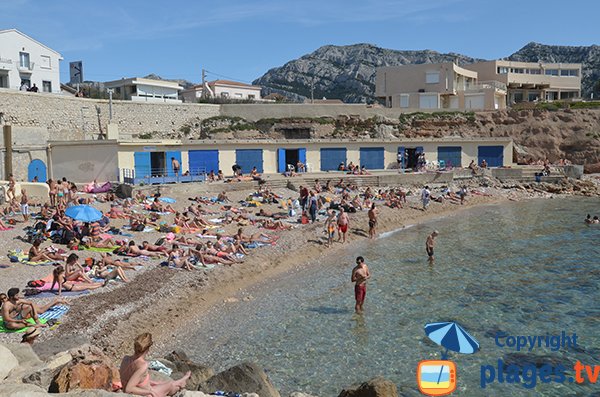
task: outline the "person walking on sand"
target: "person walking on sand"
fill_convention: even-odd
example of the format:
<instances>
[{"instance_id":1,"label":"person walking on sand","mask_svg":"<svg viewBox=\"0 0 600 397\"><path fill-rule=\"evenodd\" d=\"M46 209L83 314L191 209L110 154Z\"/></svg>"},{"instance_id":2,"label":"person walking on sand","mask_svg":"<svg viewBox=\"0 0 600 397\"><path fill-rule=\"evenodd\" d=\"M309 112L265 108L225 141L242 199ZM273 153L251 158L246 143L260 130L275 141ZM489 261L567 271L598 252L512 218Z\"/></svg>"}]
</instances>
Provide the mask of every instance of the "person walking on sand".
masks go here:
<instances>
[{"instance_id":1,"label":"person walking on sand","mask_svg":"<svg viewBox=\"0 0 600 397\"><path fill-rule=\"evenodd\" d=\"M10 200L12 200L16 198L15 188L16 184L15 178L14 178L13 174L9 174L9 180L8 189L6 193L7 198Z\"/></svg>"},{"instance_id":2,"label":"person walking on sand","mask_svg":"<svg viewBox=\"0 0 600 397\"><path fill-rule=\"evenodd\" d=\"M435 230L427 237L426 242L426 250L428 257L431 262L434 260L434 251L435 239L439 234L437 230Z\"/></svg>"},{"instance_id":3,"label":"person walking on sand","mask_svg":"<svg viewBox=\"0 0 600 397\"><path fill-rule=\"evenodd\" d=\"M335 211L331 209L327 211L328 217L325 223L325 229L327 236L327 242L325 246L328 248L332 246L335 233L336 226L335 223L336 223L335 218Z\"/></svg>"},{"instance_id":4,"label":"person walking on sand","mask_svg":"<svg viewBox=\"0 0 600 397\"><path fill-rule=\"evenodd\" d=\"M134 354L123 358L119 371L122 384L122 391L133 395L159 397L172 396L184 388L191 374L190 370L180 379L176 381L156 382L150 380L149 365L146 360L146 356L150 348L153 344L151 333L144 333L137 336L134 341Z\"/></svg>"},{"instance_id":5,"label":"person walking on sand","mask_svg":"<svg viewBox=\"0 0 600 397\"><path fill-rule=\"evenodd\" d=\"M378 219L377 221L378 210L375 205L375 203L372 203L371 207L368 212L369 222L368 221L369 227L369 238L372 238L371 239L375 238L377 234L376 230Z\"/></svg>"},{"instance_id":6,"label":"person walking on sand","mask_svg":"<svg viewBox=\"0 0 600 397\"><path fill-rule=\"evenodd\" d=\"M355 283L355 312L360 315L363 311L363 307L366 295L366 286L367 280L371 277L368 266L366 265L362 256L356 258L356 265L352 271L351 281Z\"/></svg>"},{"instance_id":7,"label":"person walking on sand","mask_svg":"<svg viewBox=\"0 0 600 397\"><path fill-rule=\"evenodd\" d=\"M422 191L421 193L421 197L423 208L423 210L427 210L431 197L431 193L428 186L425 186Z\"/></svg>"},{"instance_id":8,"label":"person walking on sand","mask_svg":"<svg viewBox=\"0 0 600 397\"><path fill-rule=\"evenodd\" d=\"M337 222L338 228L338 232L339 236L338 241L341 241L343 244L347 242L346 241L347 233L349 225L349 218L347 213L345 212L343 207L338 208L340 211Z\"/></svg>"}]
</instances>

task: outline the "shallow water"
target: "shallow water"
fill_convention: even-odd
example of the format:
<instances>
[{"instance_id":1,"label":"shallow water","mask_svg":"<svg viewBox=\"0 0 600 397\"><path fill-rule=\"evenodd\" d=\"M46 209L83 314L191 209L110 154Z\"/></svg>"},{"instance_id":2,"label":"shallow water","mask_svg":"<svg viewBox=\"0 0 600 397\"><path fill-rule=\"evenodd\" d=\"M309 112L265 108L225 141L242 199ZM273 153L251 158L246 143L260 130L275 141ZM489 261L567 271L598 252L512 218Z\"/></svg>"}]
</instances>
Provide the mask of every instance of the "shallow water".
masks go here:
<instances>
[{"instance_id":1,"label":"shallow water","mask_svg":"<svg viewBox=\"0 0 600 397\"><path fill-rule=\"evenodd\" d=\"M584 214L600 212L600 201L591 199L554 199L480 207L457 215L410 228L371 242L365 241L349 248L346 254L293 272L243 293L252 295L255 300L219 306L213 309L200 327L192 331L186 348L195 360L209 364L220 370L244 360L255 361L264 367L283 397L296 390L323 396L337 396L343 387L380 375L392 380L410 395L419 395L415 380L417 363L421 360L439 358L441 349L424 335L423 326L431 321L457 321L480 342L481 350L472 355L449 354L457 366L458 390L455 395L473 396L536 395L552 396L585 395L600 391L600 385L579 385L568 382L543 384L538 380L535 388L527 389L521 385L492 383L484 391L480 386L481 365L496 365L499 358L508 363L522 363L528 359L572 367L578 359L586 364L600 364L600 314L598 281L600 277L600 225L588 226L583 223ZM563 348L555 352L545 347L536 347L530 352L495 346L496 331L517 335L578 334L577 348ZM349 280L356 254L364 256L372 272L363 316L353 315L353 287ZM435 228L440 232L436 247L436 262L428 265L424 249L425 236ZM567 379L575 372L568 368Z\"/></svg>"}]
</instances>

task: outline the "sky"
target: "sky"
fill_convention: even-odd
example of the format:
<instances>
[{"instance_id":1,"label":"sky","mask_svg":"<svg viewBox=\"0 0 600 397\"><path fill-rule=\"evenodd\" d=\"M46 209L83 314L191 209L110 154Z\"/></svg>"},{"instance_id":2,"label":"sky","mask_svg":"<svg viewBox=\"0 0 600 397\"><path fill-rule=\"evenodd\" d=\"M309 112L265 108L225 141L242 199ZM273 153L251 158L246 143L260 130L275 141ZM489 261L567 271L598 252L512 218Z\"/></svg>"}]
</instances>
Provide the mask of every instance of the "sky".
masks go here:
<instances>
[{"instance_id":1,"label":"sky","mask_svg":"<svg viewBox=\"0 0 600 397\"><path fill-rule=\"evenodd\" d=\"M180 78L197 83L201 80L201 69L207 69L207 80L222 78L250 82L269 70L329 44L342 45L369 43L385 48L401 50L431 49L440 52L454 52L478 58L493 59L508 56L531 41L557 45L583 45L600 44L600 30L598 23L600 1L596 0L519 0L202 0L0 0L0 30L16 28L62 54L61 81L69 81L69 62L83 60L85 80L106 81L155 73L164 78Z\"/></svg>"}]
</instances>

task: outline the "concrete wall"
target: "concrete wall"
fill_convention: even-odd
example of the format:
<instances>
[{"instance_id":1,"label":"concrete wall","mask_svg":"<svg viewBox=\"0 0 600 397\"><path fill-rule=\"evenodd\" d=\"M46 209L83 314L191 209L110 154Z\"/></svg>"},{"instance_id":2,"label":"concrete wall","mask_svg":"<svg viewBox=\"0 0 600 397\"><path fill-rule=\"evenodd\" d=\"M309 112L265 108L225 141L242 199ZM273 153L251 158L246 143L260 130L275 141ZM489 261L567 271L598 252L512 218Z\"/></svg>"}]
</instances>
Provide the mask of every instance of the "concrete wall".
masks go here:
<instances>
[{"instance_id":1,"label":"concrete wall","mask_svg":"<svg viewBox=\"0 0 600 397\"><path fill-rule=\"evenodd\" d=\"M331 117L335 118L341 115L354 116L359 116L363 118L370 118L376 116L382 116L390 118L398 118L401 114L422 111L429 111L412 108L386 108L379 106L368 106L364 104L329 104L325 105L321 104L284 104L275 103L271 104L231 104L221 105L221 116L240 117L250 121L255 121L266 118L300 118Z\"/></svg>"},{"instance_id":2,"label":"concrete wall","mask_svg":"<svg viewBox=\"0 0 600 397\"><path fill-rule=\"evenodd\" d=\"M54 179L58 179L65 177L69 180L78 183L87 183L96 180L99 182L118 180L118 144L114 141L101 141L92 143L86 142L74 142L52 143L50 149L51 165L49 168L50 177Z\"/></svg>"}]
</instances>

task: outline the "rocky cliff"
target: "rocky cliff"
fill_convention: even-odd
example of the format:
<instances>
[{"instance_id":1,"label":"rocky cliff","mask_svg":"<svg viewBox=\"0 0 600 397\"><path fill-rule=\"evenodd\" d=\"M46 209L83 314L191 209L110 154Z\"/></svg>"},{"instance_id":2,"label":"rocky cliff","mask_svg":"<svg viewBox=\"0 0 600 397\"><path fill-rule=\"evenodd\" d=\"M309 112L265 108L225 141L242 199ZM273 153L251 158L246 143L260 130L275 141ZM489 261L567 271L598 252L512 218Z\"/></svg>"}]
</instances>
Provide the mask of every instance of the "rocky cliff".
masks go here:
<instances>
[{"instance_id":1,"label":"rocky cliff","mask_svg":"<svg viewBox=\"0 0 600 397\"><path fill-rule=\"evenodd\" d=\"M350 103L374 101L376 67L410 64L435 63L454 61L461 65L481 60L464 55L452 53L445 54L430 50L412 51L405 51L386 49L369 44L356 44L345 46L324 46L311 53L272 69L253 82L266 88L270 93L273 89L280 93L292 93L291 97L301 96L310 97L312 87L315 98L338 98ZM548 62L583 63L583 95L588 98L594 88L600 95L600 86L596 86L600 78L600 46L595 45L585 47L544 45L531 42L507 59L531 62L543 61Z\"/></svg>"}]
</instances>

